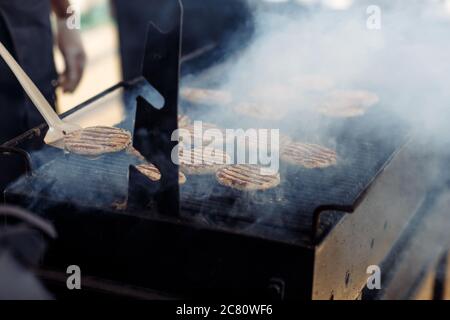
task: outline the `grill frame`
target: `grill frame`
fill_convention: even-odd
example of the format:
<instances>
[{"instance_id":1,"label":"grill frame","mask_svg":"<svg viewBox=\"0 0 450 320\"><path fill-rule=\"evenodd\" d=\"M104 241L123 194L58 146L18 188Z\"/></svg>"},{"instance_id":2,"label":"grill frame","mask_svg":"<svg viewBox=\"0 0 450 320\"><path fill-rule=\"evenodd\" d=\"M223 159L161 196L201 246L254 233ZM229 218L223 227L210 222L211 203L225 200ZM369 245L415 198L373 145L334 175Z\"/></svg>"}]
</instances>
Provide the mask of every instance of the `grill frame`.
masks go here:
<instances>
[{"instance_id":1,"label":"grill frame","mask_svg":"<svg viewBox=\"0 0 450 320\"><path fill-rule=\"evenodd\" d=\"M352 245L341 246L343 241L351 235L354 225L377 225L381 223L376 209L360 210L374 195L373 188L381 178L388 179L395 172L390 169L394 163L402 164L402 171L411 169L400 156L409 150L407 141L414 141L407 136L404 143L398 146L360 190L352 203L345 205L325 204L308 215L311 226L318 229L306 229L301 232L264 224L230 222L226 216L197 215L191 216L176 215L168 216L137 208L129 213L102 208L85 207L64 202L54 202L50 196L31 197L29 192L15 193L10 189L4 194L7 202L27 207L54 223L60 234L58 242L54 244L43 264L52 269L62 270L75 259L87 274L147 288L161 290L177 296L194 296L261 295L279 298L294 299L329 298L335 290L342 289L346 298L356 298L364 284L364 273L354 267L366 263L369 256L382 257L395 240L401 230L389 230L390 241L356 259L327 260L331 253L341 250L351 251ZM45 145L42 140L46 126L40 126L7 144L28 153L45 147L49 158L60 157L78 157L64 155L62 151ZM145 79L138 79L132 82L117 85L76 108L63 116L82 110L115 90L124 89L127 103L133 103L138 96L145 96ZM325 284L317 277L326 271L320 270L319 265L337 266L332 270L327 270L333 280ZM154 258L165 259L169 254L182 257L169 259L173 264L184 268L167 268L167 262L155 262ZM400 225L404 225L414 210L392 218ZM352 288L346 288L345 280L347 271L355 278ZM377 242L386 237L386 232L381 231L370 235ZM356 241L366 241L369 235L365 233L359 233ZM414 204L421 201L421 196L408 198ZM209 271L208 276L203 276L193 269ZM33 168L35 173L43 163L34 163ZM186 260L186 250L196 258ZM235 265L246 266L245 270L238 270ZM142 185L147 188L149 183L145 178ZM198 267L203 264L208 266L207 270ZM134 115L136 111L130 108L130 115ZM244 212L236 212L237 215L245 216ZM263 265L265 269L254 273ZM398 196L392 193L388 199ZM149 188L158 188L153 183ZM184 193L181 186L181 200ZM136 269L129 266L140 265ZM345 212L354 212L350 216ZM150 277L147 270L152 270Z\"/></svg>"},{"instance_id":2,"label":"grill frame","mask_svg":"<svg viewBox=\"0 0 450 320\"><path fill-rule=\"evenodd\" d=\"M86 274L147 288L161 290L176 296L217 298L231 295L283 297L287 299L328 299L333 293L340 292L346 294L334 298L356 298L365 284L365 274L360 267L369 264L378 264L400 235L403 228L415 213L426 193L426 184L410 184L415 191L398 194L393 198L390 193L383 192L386 186L392 185L392 176L402 175L408 177L408 170L399 172L398 167L404 167L406 157L410 159L415 146L409 145L400 152L380 175L372 187L371 196L364 199L352 215L343 215L334 228L317 244L306 245L300 241L297 234L262 226L255 230L247 230L247 234L236 229L208 225L205 221L170 217L144 212L129 214L90 208L71 207L66 204L45 201L45 208L33 202L34 199L8 194L7 201L24 205L34 205L37 213L53 222L60 235L58 242L52 245L43 265L52 269L61 269L72 260L83 266ZM402 212L384 211L369 203L374 199L388 203L399 201L408 205L399 207ZM348 255L361 245L367 246L371 238L378 244L358 257ZM349 289L345 281L347 273L351 274L352 284ZM397 228L384 229L385 218ZM396 180L408 183L422 176L409 176L408 180ZM327 274L332 281L320 280L322 274ZM416 170L424 176L428 174L425 170ZM343 253L338 257L332 255L337 252ZM168 264L182 268L171 267L166 270ZM390 187L396 190L398 183ZM204 277L200 274L209 270ZM242 270L235 266L245 266ZM371 226L369 231L363 227Z\"/></svg>"},{"instance_id":3,"label":"grill frame","mask_svg":"<svg viewBox=\"0 0 450 320\"><path fill-rule=\"evenodd\" d=\"M350 215L338 210L338 205L323 208L309 219L318 218L316 236L311 238L311 233L285 229L263 224L230 224L229 218L203 215L185 216L165 216L153 211L138 209L128 212L80 206L64 202L54 202L52 198L40 195L38 200L28 192L14 193L9 189L5 194L7 202L27 207L54 223L60 234L58 242L52 246L43 264L51 269L63 270L67 263L76 260L89 275L167 292L176 296L201 297L236 295L260 295L290 299L326 299L339 290L346 294L340 298L356 298L364 285L364 274L355 267L365 264L370 257L383 257L401 232L401 227L395 230L379 231L372 234L361 232L356 235L354 245L371 237L378 243L388 235L389 241L357 258L330 259L331 253L341 250L352 252L352 244L342 245L352 235L355 225L378 225L383 222L376 208L367 209L366 203L376 196L375 191L380 180L391 181L391 177L397 174L399 165L404 173L411 169L411 164L403 159L409 158L414 139L410 138L408 143L399 147L367 184L367 189L361 189L356 202L342 209L354 213ZM16 148L33 146L30 150L35 150L43 137L36 128L14 143ZM402 227L415 212L407 209L389 219ZM171 264L184 267L182 271L167 267L166 262L155 262L154 258L161 259L167 258L165 251L180 257L171 258ZM408 196L403 195L414 207L420 203L424 189ZM73 158L78 156L64 155L61 150L46 146L51 157ZM191 271L203 263L208 266L209 277ZM351 289L347 288L345 280L348 271L354 280ZM334 281L324 282L317 276L326 272ZM135 85L142 86L142 80L124 86L136 93ZM399 199L398 194L392 193L379 201ZM186 249L196 258L185 260ZM333 270L320 270L323 265L334 266ZM234 265L246 266L245 270L237 270ZM145 178L142 185L147 189L149 181ZM140 264L138 270L125 267ZM181 205L183 210L183 187L181 187ZM264 270L253 274L262 264ZM118 267L112 267L118 260L122 261ZM425 175L426 170L414 170ZM424 178L413 176L419 181ZM151 277L146 270L152 270ZM34 170L39 169L39 165L35 165ZM244 216L243 212L235 212Z\"/></svg>"}]
</instances>

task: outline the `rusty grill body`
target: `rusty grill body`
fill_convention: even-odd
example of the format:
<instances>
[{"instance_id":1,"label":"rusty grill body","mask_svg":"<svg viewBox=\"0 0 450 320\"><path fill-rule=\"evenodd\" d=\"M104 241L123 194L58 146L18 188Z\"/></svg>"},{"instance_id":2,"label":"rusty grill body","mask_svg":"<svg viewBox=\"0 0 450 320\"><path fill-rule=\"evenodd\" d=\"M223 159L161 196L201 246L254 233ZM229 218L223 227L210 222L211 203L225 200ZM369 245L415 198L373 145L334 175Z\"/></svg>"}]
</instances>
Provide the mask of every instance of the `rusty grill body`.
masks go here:
<instances>
[{"instance_id":1,"label":"rusty grill body","mask_svg":"<svg viewBox=\"0 0 450 320\"><path fill-rule=\"evenodd\" d=\"M126 118L118 126L133 132L135 146L169 178L157 183L151 182L132 168L137 160L124 152L91 159L69 154L45 145L42 140L44 127L31 131L6 145L31 159L32 174L22 177L5 191L6 202L22 205L52 221L59 233L59 239L51 248L43 264L49 269L63 270L76 262L85 274L129 285L161 291L175 297L213 297L233 295L308 299L357 298L365 284L367 266L381 263L425 197L427 186L423 181L428 174L414 152L410 129L388 111L389 106L375 108L362 117L330 123L318 116L318 123L323 123L324 137L334 138L339 159L337 167L310 170L281 163L281 185L271 190L251 193L233 191L218 184L213 177L189 176L185 186L174 185L178 169L168 158L173 145L168 134L177 128L179 37L176 25L171 33L161 33L155 28L150 31L144 78L117 85L71 111L67 116L77 113L117 90L123 90ZM314 132L305 131L301 113L286 117L295 120L296 128L287 133L294 138L315 140ZM145 98L148 94L147 80L166 98L166 107L158 110L149 105ZM217 125L228 128L240 128L247 123L237 123L230 110ZM202 110L182 101L185 113L193 119L204 120ZM116 208L128 199L128 210ZM385 140L387 131L391 139Z\"/></svg>"}]
</instances>

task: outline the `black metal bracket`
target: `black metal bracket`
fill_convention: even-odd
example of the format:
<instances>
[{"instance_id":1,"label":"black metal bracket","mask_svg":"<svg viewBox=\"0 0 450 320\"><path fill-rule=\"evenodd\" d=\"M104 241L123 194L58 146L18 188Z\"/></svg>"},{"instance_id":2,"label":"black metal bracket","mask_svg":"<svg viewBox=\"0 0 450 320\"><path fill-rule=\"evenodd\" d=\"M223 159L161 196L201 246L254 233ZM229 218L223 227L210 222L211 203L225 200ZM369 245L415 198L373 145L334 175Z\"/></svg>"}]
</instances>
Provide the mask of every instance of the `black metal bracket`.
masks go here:
<instances>
[{"instance_id":1,"label":"black metal bracket","mask_svg":"<svg viewBox=\"0 0 450 320\"><path fill-rule=\"evenodd\" d=\"M160 182L151 181L149 178L144 175L134 166L129 166L129 178L128 191L127 204L128 210L134 211L145 210L154 210L155 204L155 195L159 193L160 187Z\"/></svg>"},{"instance_id":2,"label":"black metal bracket","mask_svg":"<svg viewBox=\"0 0 450 320\"><path fill-rule=\"evenodd\" d=\"M165 103L162 109L152 106L144 99L140 97L137 100L137 104L134 145L148 161L154 164L160 171L162 175L159 191L154 195L159 213L170 215L179 215L179 201L178 166L172 157L172 152L177 145L177 141L172 141L172 135L178 128L178 103L180 68L183 15L182 5L179 0L167 0L154 7L160 13L156 16L164 17L164 20L172 23L168 31L164 31L152 21L149 26L147 36L147 41L143 65L143 77L164 97Z\"/></svg>"}]
</instances>

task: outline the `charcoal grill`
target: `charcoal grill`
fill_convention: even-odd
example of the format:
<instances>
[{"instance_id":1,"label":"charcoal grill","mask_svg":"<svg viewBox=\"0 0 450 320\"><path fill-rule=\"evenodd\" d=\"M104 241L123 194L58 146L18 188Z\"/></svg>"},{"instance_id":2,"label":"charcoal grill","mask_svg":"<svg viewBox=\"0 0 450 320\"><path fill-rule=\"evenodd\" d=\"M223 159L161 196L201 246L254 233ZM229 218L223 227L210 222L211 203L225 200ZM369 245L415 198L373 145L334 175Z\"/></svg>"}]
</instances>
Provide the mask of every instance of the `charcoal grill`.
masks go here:
<instances>
[{"instance_id":1,"label":"charcoal grill","mask_svg":"<svg viewBox=\"0 0 450 320\"><path fill-rule=\"evenodd\" d=\"M135 146L148 159L157 165L164 177L160 183L151 182L135 170L136 159L124 152L90 159L70 154L46 145L42 141L46 127L42 125L7 143L4 147L21 151L32 170L9 186L5 193L6 202L23 206L53 222L61 237L52 245L43 266L52 270L64 270L68 265L78 264L86 275L144 288L157 290L176 297L216 297L232 295L267 296L282 299L354 299L359 296L367 278L366 266L380 263L423 201L428 188L426 181L429 173L417 153L417 141L409 127L390 112L388 105L373 109L362 118L337 121L333 124L317 119L335 140L340 164L330 169L307 170L281 163L281 186L272 190L254 193L232 191L216 183L213 177L189 176L186 185L178 186L178 167L169 160L174 143L170 141L170 133L177 128L181 16L181 6L174 0L173 21L177 22L169 32L162 32L153 25L149 28L143 78L118 84L68 112L63 117L88 117L87 110L112 96L123 94L123 121L115 125L133 132ZM165 97L166 106L159 111L148 103L149 82ZM292 114L288 117L296 120L298 129L288 133L296 139L313 138L315 134L303 131L301 114ZM225 115L220 125L228 128L241 127L234 117ZM186 107L184 111L193 118L202 120L202 113ZM122 205L126 200L129 204L126 210Z\"/></svg>"}]
</instances>

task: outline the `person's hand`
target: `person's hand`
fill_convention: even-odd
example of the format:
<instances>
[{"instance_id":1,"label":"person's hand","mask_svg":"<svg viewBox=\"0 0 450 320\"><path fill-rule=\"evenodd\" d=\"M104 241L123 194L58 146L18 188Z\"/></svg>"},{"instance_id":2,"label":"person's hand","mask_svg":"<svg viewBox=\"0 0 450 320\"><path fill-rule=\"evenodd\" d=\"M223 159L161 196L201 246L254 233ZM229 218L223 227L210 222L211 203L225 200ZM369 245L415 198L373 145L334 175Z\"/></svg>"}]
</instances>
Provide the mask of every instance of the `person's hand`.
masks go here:
<instances>
[{"instance_id":1,"label":"person's hand","mask_svg":"<svg viewBox=\"0 0 450 320\"><path fill-rule=\"evenodd\" d=\"M65 70L59 77L58 82L64 92L72 93L79 84L83 74L86 61L86 56L81 39L80 32L76 29L70 29L67 27L66 20L59 18L57 24L57 44L63 56L65 64Z\"/></svg>"}]
</instances>

